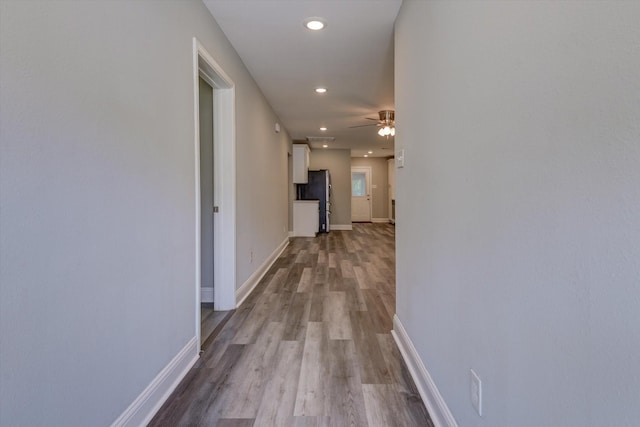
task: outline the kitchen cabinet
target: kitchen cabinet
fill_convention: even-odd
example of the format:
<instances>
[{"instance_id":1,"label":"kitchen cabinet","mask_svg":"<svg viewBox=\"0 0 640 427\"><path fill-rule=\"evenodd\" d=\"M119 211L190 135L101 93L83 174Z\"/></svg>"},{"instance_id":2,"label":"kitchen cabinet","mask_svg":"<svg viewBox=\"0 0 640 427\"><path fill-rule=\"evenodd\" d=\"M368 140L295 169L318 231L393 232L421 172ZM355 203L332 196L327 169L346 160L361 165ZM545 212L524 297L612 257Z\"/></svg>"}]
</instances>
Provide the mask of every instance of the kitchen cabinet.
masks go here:
<instances>
[{"instance_id":1,"label":"kitchen cabinet","mask_svg":"<svg viewBox=\"0 0 640 427\"><path fill-rule=\"evenodd\" d=\"M293 235L297 237L314 237L318 231L319 207L319 200L298 200L293 202Z\"/></svg>"},{"instance_id":2,"label":"kitchen cabinet","mask_svg":"<svg viewBox=\"0 0 640 427\"><path fill-rule=\"evenodd\" d=\"M304 184L308 183L309 156L310 150L308 144L293 144L293 169L292 173L293 177L293 183L300 184Z\"/></svg>"}]
</instances>

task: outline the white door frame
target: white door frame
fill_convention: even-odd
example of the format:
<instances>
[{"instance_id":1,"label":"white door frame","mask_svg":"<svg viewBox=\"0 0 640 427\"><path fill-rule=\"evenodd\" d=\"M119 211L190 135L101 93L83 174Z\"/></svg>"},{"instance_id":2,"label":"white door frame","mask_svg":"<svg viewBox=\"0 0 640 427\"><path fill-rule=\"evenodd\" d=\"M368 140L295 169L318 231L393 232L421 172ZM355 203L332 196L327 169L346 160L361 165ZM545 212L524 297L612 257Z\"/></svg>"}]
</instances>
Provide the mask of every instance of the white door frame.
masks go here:
<instances>
[{"instance_id":1,"label":"white door frame","mask_svg":"<svg viewBox=\"0 0 640 427\"><path fill-rule=\"evenodd\" d=\"M372 166L351 166L351 174L354 172L362 172L366 173L366 177L367 193L369 208L369 221L371 221L373 217L372 206L372 189L371 185L372 181ZM350 175L350 179L352 179L352 175ZM353 194L352 197L353 199Z\"/></svg>"},{"instance_id":2,"label":"white door frame","mask_svg":"<svg viewBox=\"0 0 640 427\"><path fill-rule=\"evenodd\" d=\"M235 286L236 264L236 223L235 140L235 84L194 36L193 41L194 138L195 190L195 263L196 327L197 347L201 348L200 326L201 320L200 304L201 300L201 230L200 161L199 88L199 76L213 87L214 118L214 205L220 209L214 216L214 303L217 310L230 310L236 308Z\"/></svg>"}]
</instances>

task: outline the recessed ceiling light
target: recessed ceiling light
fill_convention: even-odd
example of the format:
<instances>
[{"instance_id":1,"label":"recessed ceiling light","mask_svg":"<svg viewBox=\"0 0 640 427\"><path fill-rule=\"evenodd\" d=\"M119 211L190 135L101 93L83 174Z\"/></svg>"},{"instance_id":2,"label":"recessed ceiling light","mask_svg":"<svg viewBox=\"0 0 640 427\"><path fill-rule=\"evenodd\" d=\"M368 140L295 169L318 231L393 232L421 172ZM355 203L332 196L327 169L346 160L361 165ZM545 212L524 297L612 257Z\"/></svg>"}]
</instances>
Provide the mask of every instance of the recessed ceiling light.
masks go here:
<instances>
[{"instance_id":1,"label":"recessed ceiling light","mask_svg":"<svg viewBox=\"0 0 640 427\"><path fill-rule=\"evenodd\" d=\"M324 145L321 147L326 148L329 146L327 144L322 144Z\"/></svg>"},{"instance_id":2,"label":"recessed ceiling light","mask_svg":"<svg viewBox=\"0 0 640 427\"><path fill-rule=\"evenodd\" d=\"M372 154L373 152L372 151L368 151L368 154Z\"/></svg>"},{"instance_id":3,"label":"recessed ceiling light","mask_svg":"<svg viewBox=\"0 0 640 427\"><path fill-rule=\"evenodd\" d=\"M319 87L315 89L315 92L321 94L326 93L327 91L327 89L323 87Z\"/></svg>"},{"instance_id":4,"label":"recessed ceiling light","mask_svg":"<svg viewBox=\"0 0 640 427\"><path fill-rule=\"evenodd\" d=\"M323 19L316 17L311 17L313 18L309 18L304 21L304 26L308 29L314 31L323 30L326 26L326 24Z\"/></svg>"},{"instance_id":5,"label":"recessed ceiling light","mask_svg":"<svg viewBox=\"0 0 640 427\"><path fill-rule=\"evenodd\" d=\"M365 158L368 157L368 154L365 154L364 156Z\"/></svg>"},{"instance_id":6,"label":"recessed ceiling light","mask_svg":"<svg viewBox=\"0 0 640 427\"><path fill-rule=\"evenodd\" d=\"M327 131L327 128L325 127L320 127L320 131Z\"/></svg>"}]
</instances>

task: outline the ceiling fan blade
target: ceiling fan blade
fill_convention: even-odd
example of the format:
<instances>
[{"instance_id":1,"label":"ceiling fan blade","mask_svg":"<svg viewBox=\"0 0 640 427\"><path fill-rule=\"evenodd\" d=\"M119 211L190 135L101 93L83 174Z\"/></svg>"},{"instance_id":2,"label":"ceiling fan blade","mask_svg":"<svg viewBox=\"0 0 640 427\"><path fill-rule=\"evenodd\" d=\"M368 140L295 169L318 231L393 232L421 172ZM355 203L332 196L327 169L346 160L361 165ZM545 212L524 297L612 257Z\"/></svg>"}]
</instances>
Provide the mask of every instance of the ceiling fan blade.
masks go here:
<instances>
[{"instance_id":1,"label":"ceiling fan blade","mask_svg":"<svg viewBox=\"0 0 640 427\"><path fill-rule=\"evenodd\" d=\"M367 124L363 125L351 126L348 128L356 128L370 126L376 126L379 124L375 123L377 124Z\"/></svg>"},{"instance_id":2,"label":"ceiling fan blade","mask_svg":"<svg viewBox=\"0 0 640 427\"><path fill-rule=\"evenodd\" d=\"M377 118L364 118L368 120L372 120L379 121L379 119Z\"/></svg>"}]
</instances>

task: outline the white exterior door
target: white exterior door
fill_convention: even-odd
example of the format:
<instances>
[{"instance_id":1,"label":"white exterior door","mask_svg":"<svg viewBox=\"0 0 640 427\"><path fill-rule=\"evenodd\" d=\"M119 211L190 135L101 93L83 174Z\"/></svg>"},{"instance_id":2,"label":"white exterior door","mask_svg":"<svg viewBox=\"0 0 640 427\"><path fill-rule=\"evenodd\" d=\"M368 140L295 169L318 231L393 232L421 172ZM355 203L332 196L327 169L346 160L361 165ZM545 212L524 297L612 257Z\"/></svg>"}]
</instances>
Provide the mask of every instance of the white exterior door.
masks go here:
<instances>
[{"instance_id":1,"label":"white exterior door","mask_svg":"<svg viewBox=\"0 0 640 427\"><path fill-rule=\"evenodd\" d=\"M352 201L351 205L352 211L352 222L371 222L371 169L368 167L352 167L351 171L352 189Z\"/></svg>"}]
</instances>

